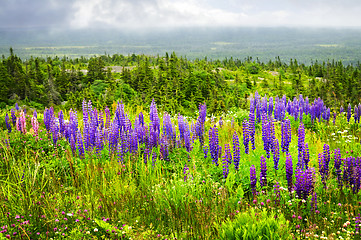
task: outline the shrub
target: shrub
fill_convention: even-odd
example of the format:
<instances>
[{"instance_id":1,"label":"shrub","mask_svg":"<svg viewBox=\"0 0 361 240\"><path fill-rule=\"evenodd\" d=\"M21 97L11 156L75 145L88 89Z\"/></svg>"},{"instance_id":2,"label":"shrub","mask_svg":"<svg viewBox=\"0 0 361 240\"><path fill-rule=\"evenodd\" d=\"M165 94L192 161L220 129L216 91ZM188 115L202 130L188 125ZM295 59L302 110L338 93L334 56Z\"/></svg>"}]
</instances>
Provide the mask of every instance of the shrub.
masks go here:
<instances>
[{"instance_id":1,"label":"shrub","mask_svg":"<svg viewBox=\"0 0 361 240\"><path fill-rule=\"evenodd\" d=\"M289 223L284 217L283 215L276 215L272 212L267 212L265 209L259 213L258 213L252 208L245 212L240 213L234 220L229 220L222 224L220 231L220 239L282 239L291 239L291 234L288 227Z\"/></svg>"}]
</instances>

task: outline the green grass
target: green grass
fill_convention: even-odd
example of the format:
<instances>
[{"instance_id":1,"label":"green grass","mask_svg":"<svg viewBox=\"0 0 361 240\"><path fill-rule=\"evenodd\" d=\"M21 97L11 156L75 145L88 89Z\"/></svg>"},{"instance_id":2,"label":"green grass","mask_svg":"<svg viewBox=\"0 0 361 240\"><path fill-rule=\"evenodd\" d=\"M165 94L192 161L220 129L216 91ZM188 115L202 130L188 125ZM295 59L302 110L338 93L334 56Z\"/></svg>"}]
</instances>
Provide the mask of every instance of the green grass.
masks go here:
<instances>
[{"instance_id":1,"label":"green grass","mask_svg":"<svg viewBox=\"0 0 361 240\"><path fill-rule=\"evenodd\" d=\"M250 188L249 169L251 165L255 165L259 179L260 157L265 156L260 123L256 127L256 149L245 155L242 140L242 128L238 125L248 113L238 110L223 116L224 125L219 127L220 147L227 143L232 144L232 135L235 130L240 137L241 151L240 169L236 171L232 163L227 179L223 178L222 158L218 167L213 164L209 154L206 159L198 140L193 143L193 150L189 153L182 148L176 148L171 151L169 162L159 159L159 148L153 149L158 154L154 164L151 155L145 164L143 153L126 154L122 163L106 146L99 157L95 152L87 153L84 159L72 155L68 142L62 138L54 148L46 130L42 130L37 139L29 133L23 134L14 130L10 135L5 129L0 132L1 145L0 152L0 227L7 225L7 232L0 234L0 239L8 234L15 239L41 238L96 239L115 239L120 237L138 239L232 239L232 236L248 236L244 239L257 239L262 235L262 239L286 239L290 237L300 238L322 236L332 238L339 236L352 238L355 231L355 217L359 214L361 201L359 194L353 194L349 188L339 189L332 166L327 184L328 188L324 188L318 173L318 153L322 152L324 143L330 144L332 150L337 147L341 149L342 156L360 156L361 150L359 140L353 139L349 143L343 137L346 133L336 133L348 129L347 134L360 138L360 131L356 125L347 123L345 116L340 116L335 124L323 122L312 125L306 129L306 141L310 146L310 166L315 168L315 190L318 201L318 215L310 207L311 196L305 203L288 192L285 174L285 155L281 153L279 171L274 171L272 157L267 160L268 176L268 185L262 189L257 185L258 196L253 196ZM298 122L292 121L292 140L290 148L294 166L297 160L297 134ZM273 185L278 181L281 187L280 198L277 202ZM208 146L208 129L214 124L208 119L205 127L206 143ZM141 109L135 109L128 114L132 122ZM281 139L280 123L275 123L276 138ZM190 169L184 173L185 163ZM28 119L27 125L29 130L31 125ZM336 132L335 139L329 137ZM42 113L38 120L42 123ZM150 118L145 113L145 120ZM275 215L279 216L275 222Z\"/></svg>"}]
</instances>

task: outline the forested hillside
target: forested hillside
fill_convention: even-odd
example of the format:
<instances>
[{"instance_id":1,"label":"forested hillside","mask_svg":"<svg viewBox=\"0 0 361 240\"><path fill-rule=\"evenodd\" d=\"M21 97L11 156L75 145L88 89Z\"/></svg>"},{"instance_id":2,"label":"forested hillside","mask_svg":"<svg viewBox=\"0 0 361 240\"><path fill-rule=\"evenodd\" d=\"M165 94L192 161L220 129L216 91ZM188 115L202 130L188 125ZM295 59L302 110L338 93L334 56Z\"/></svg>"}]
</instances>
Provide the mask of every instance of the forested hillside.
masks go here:
<instances>
[{"instance_id":1,"label":"forested hillside","mask_svg":"<svg viewBox=\"0 0 361 240\"><path fill-rule=\"evenodd\" d=\"M221 113L233 107L247 108L249 94L257 90L261 95L276 96L281 96L287 93L288 97L292 98L301 94L308 96L311 101L316 98L321 97L327 105L334 109L345 107L350 103L354 105L360 102L361 90L361 65L343 65L340 61L320 62L316 61L309 65L302 64L295 59L290 59L288 63L282 62L278 56L272 61L264 63L250 57L237 59L231 58L220 60L201 59L189 60L184 57L166 53L162 56L131 55L125 56L120 54L96 56L89 58L48 57L48 58L33 57L27 60L21 60L11 48L9 57L3 57L0 63L0 106L4 107L20 101L24 104L32 107L41 108L61 104L66 108L81 108L82 99L88 99L101 108L118 100L126 104L148 106L154 98L160 109L173 113L192 114L197 110L200 103L207 103L209 113Z\"/></svg>"}]
</instances>

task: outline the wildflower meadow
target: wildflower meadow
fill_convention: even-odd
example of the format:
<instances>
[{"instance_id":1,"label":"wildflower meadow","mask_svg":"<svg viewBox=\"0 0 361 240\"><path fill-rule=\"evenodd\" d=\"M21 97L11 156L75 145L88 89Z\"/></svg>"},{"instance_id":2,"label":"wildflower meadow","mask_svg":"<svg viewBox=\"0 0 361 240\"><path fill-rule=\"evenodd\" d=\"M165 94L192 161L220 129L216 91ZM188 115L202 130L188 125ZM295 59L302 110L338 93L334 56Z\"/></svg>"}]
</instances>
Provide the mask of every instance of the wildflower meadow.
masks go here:
<instances>
[{"instance_id":1,"label":"wildflower meadow","mask_svg":"<svg viewBox=\"0 0 361 240\"><path fill-rule=\"evenodd\" d=\"M154 99L149 107L132 107L119 101L100 109L84 98L81 111L56 108L37 109L17 105L0 111L0 239L276 239L361 239L361 198L359 193L361 186L361 132L360 127L361 105L348 105L348 109L330 109L320 98L312 100L301 95L294 98L261 96L256 92L248 98L247 110L231 109L222 115L216 116L207 113L207 104L200 104L196 117L176 115L158 111L157 104Z\"/></svg>"}]
</instances>

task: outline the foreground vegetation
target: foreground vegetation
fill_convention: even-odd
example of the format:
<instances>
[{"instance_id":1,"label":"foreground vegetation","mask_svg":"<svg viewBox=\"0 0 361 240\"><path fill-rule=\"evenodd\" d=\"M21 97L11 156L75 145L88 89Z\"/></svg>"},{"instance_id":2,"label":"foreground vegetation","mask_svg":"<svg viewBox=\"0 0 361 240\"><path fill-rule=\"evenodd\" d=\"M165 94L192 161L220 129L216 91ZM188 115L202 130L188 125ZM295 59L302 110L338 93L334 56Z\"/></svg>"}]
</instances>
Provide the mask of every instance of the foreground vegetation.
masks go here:
<instances>
[{"instance_id":1,"label":"foreground vegetation","mask_svg":"<svg viewBox=\"0 0 361 240\"><path fill-rule=\"evenodd\" d=\"M1 117L4 121L0 135L1 142L0 193L0 231L2 238L35 239L57 238L114 239L254 239L260 237L274 239L311 238L348 239L360 237L360 209L361 155L359 121L361 110L358 105L332 112L321 98L313 101L298 95L296 99L262 97L256 92L250 99L247 110L239 109L216 117L210 114L206 104L201 104L195 118L161 112L153 100L149 109L135 108L117 102L106 108L96 108L91 101L82 101L82 111L45 109L32 110L25 106L16 106L1 113Z\"/></svg>"}]
</instances>

